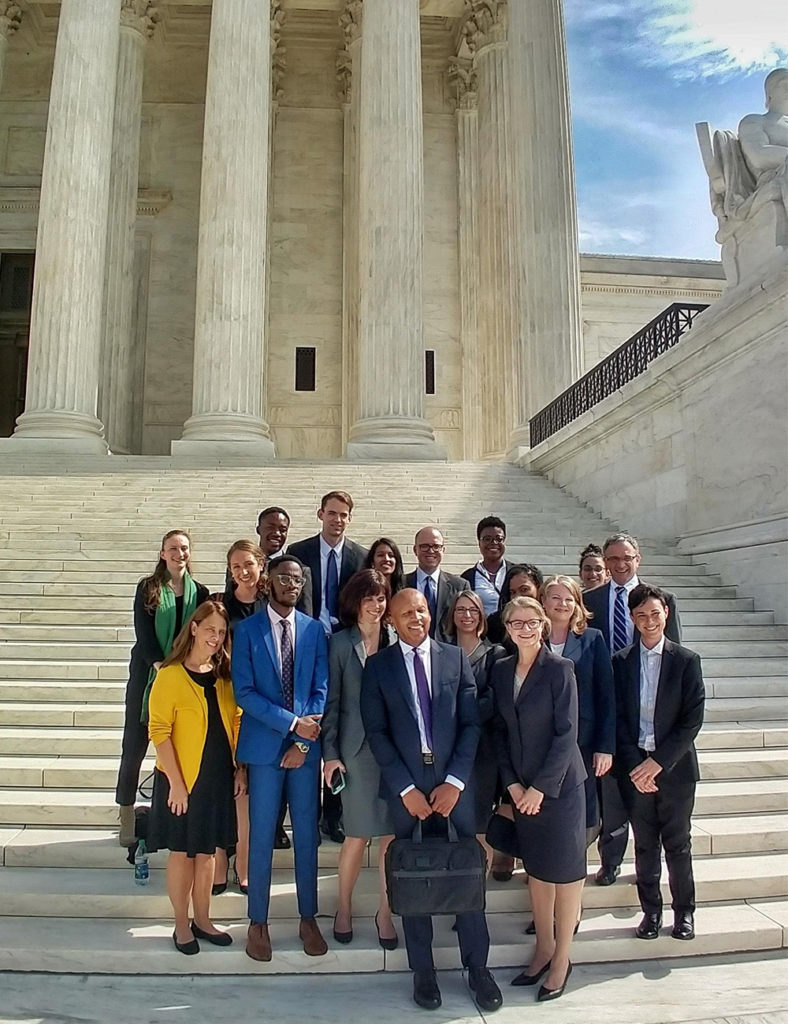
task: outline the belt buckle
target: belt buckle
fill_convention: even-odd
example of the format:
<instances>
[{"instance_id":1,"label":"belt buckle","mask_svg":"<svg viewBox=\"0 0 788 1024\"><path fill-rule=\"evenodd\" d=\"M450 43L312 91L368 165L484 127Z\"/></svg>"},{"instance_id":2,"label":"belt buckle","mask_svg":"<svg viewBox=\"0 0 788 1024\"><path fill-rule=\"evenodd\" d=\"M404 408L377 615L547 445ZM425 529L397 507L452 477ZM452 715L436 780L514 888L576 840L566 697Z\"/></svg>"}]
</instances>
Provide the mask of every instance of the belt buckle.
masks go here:
<instances>
[{"instance_id":1,"label":"belt buckle","mask_svg":"<svg viewBox=\"0 0 788 1024\"><path fill-rule=\"evenodd\" d=\"M430 751L426 753L422 753L422 760L425 765L434 765L434 755Z\"/></svg>"}]
</instances>

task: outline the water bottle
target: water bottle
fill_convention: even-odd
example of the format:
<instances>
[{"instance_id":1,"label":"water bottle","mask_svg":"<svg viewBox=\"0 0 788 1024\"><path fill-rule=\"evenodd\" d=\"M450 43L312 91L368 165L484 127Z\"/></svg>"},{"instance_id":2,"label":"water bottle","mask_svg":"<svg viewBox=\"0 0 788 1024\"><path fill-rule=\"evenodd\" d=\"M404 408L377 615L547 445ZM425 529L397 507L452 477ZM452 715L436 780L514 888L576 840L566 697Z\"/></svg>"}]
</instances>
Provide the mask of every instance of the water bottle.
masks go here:
<instances>
[{"instance_id":1,"label":"water bottle","mask_svg":"<svg viewBox=\"0 0 788 1024\"><path fill-rule=\"evenodd\" d=\"M135 885L142 886L149 884L149 866L146 845L144 840L139 840L134 859L134 875Z\"/></svg>"}]
</instances>

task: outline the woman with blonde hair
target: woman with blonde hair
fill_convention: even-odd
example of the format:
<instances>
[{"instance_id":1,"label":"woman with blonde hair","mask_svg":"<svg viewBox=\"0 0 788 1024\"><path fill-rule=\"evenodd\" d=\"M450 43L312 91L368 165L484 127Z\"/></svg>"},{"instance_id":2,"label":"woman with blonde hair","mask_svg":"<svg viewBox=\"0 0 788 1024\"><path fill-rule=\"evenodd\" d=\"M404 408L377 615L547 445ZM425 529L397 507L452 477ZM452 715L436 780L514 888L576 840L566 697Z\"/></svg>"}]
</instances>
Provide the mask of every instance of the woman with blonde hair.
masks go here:
<instances>
[{"instance_id":1,"label":"woman with blonde hair","mask_svg":"<svg viewBox=\"0 0 788 1024\"><path fill-rule=\"evenodd\" d=\"M208 600L197 609L182 630L153 682L149 704L149 733L157 754L148 836L149 850L170 849L166 872L167 891L175 914L174 946L178 951L189 956L200 952L199 940L224 947L232 942L230 935L215 928L209 916L215 849L232 847L237 839L234 796L246 790L246 773L233 764L240 712L237 707L230 678L229 616L221 603ZM193 910L193 921L189 919L190 904Z\"/></svg>"},{"instance_id":2,"label":"woman with blonde hair","mask_svg":"<svg viewBox=\"0 0 788 1024\"><path fill-rule=\"evenodd\" d=\"M184 623L208 596L208 589L191 578L191 539L184 530L171 530L165 534L161 542L158 562L152 574L140 580L136 589L133 608L135 643L131 653L125 700L125 713L121 756L116 791L116 802L119 806L120 823L119 842L124 848L135 844L135 818L134 807L141 766L148 748L147 695L154 676L171 649Z\"/></svg>"},{"instance_id":3,"label":"woman with blonde hair","mask_svg":"<svg viewBox=\"0 0 788 1024\"><path fill-rule=\"evenodd\" d=\"M540 600L550 621L550 630L547 642L552 652L573 661L578 693L578 743L587 773L586 786L586 809L587 847L599 833L599 804L597 794L597 779L610 772L615 746L616 727L614 682L610 656L601 631L587 626L590 616L585 608L580 588L576 581L566 575L554 575L545 580L540 591Z\"/></svg>"},{"instance_id":4,"label":"woman with blonde hair","mask_svg":"<svg viewBox=\"0 0 788 1024\"><path fill-rule=\"evenodd\" d=\"M536 947L528 967L512 980L514 985L535 985L544 977L536 999L541 1002L562 996L572 969L569 954L579 911L586 872L584 766L577 743L578 699L572 663L552 652L545 643L551 624L541 604L533 598L516 597L505 606L501 615L508 635L518 653L495 663L491 678L495 701L495 736L502 782L512 799L518 850L527 873L536 932Z\"/></svg>"}]
</instances>

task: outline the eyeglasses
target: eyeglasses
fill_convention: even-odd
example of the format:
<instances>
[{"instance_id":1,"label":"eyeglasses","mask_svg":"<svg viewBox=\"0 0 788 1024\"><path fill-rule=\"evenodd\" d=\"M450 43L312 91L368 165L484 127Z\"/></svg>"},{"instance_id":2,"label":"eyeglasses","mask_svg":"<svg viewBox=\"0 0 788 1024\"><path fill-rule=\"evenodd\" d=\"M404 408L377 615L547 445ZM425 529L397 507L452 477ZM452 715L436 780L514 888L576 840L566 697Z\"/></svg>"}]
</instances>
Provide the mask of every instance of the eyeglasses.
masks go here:
<instances>
[{"instance_id":1,"label":"eyeglasses","mask_svg":"<svg viewBox=\"0 0 788 1024\"><path fill-rule=\"evenodd\" d=\"M542 620L532 619L534 620L509 620L506 625L516 631L528 630L529 631L535 631L542 628Z\"/></svg>"},{"instance_id":2,"label":"eyeglasses","mask_svg":"<svg viewBox=\"0 0 788 1024\"><path fill-rule=\"evenodd\" d=\"M301 577L298 577L287 574L275 574L273 578L277 579L282 585L293 585L299 587L303 586L305 580Z\"/></svg>"},{"instance_id":3,"label":"eyeglasses","mask_svg":"<svg viewBox=\"0 0 788 1024\"><path fill-rule=\"evenodd\" d=\"M505 540L505 536L501 535L483 535L479 538L482 543L493 544L502 544Z\"/></svg>"},{"instance_id":4,"label":"eyeglasses","mask_svg":"<svg viewBox=\"0 0 788 1024\"><path fill-rule=\"evenodd\" d=\"M623 563L628 564L636 563L638 557L637 555L631 556L624 556L606 555L605 557L606 561Z\"/></svg>"},{"instance_id":5,"label":"eyeglasses","mask_svg":"<svg viewBox=\"0 0 788 1024\"><path fill-rule=\"evenodd\" d=\"M463 617L478 618L480 613L477 609L473 608L455 608L455 614Z\"/></svg>"},{"instance_id":6,"label":"eyeglasses","mask_svg":"<svg viewBox=\"0 0 788 1024\"><path fill-rule=\"evenodd\" d=\"M443 544L418 544L418 550L424 552L441 552L444 548Z\"/></svg>"}]
</instances>

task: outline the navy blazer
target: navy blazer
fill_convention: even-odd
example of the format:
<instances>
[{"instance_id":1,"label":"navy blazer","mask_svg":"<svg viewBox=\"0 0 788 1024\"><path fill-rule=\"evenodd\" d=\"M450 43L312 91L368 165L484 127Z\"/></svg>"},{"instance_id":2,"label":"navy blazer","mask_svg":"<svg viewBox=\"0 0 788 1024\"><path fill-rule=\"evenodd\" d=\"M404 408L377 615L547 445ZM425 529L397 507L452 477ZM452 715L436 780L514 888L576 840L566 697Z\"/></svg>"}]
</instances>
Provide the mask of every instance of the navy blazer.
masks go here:
<instances>
[{"instance_id":1,"label":"navy blazer","mask_svg":"<svg viewBox=\"0 0 788 1024\"><path fill-rule=\"evenodd\" d=\"M544 644L520 689L516 702L514 698L514 678L518 657L513 656L497 661L491 670L496 709L494 728L498 751L500 773L504 788L518 781L526 787L533 786L549 798L558 798L564 789L571 789L583 783L586 773L577 741L578 723L578 696L572 661L554 655Z\"/></svg>"},{"instance_id":2,"label":"navy blazer","mask_svg":"<svg viewBox=\"0 0 788 1024\"><path fill-rule=\"evenodd\" d=\"M320 534L311 537L287 546L287 553L297 557L309 570L311 577L311 615L318 620L322 610L322 593L323 587L320 552ZM345 538L342 554L339 579L339 590L343 587L354 574L362 569L367 556L367 550L348 538Z\"/></svg>"},{"instance_id":3,"label":"navy blazer","mask_svg":"<svg viewBox=\"0 0 788 1024\"><path fill-rule=\"evenodd\" d=\"M255 764L271 764L280 761L283 739L290 735L293 716L323 715L328 685L327 641L322 626L314 620L296 611L294 678L294 708L292 712L285 708L280 669L268 611L264 609L237 624L233 633L232 667L233 687L237 703L243 709L236 756L240 762ZM308 758L319 757L320 745L318 740L311 749Z\"/></svg>"},{"instance_id":4,"label":"navy blazer","mask_svg":"<svg viewBox=\"0 0 788 1024\"><path fill-rule=\"evenodd\" d=\"M588 591L583 592L583 603L585 607L593 616L591 624L601 632L608 650L612 650L612 646L609 625L609 598L611 586L615 587L614 582L610 581L608 583ZM676 643L681 644L681 623L675 595L668 591L663 591L667 600L668 616L665 632L666 637Z\"/></svg>"},{"instance_id":5,"label":"navy blazer","mask_svg":"<svg viewBox=\"0 0 788 1024\"><path fill-rule=\"evenodd\" d=\"M654 727L656 748L651 756L663 767L656 780L657 787L664 772L677 784L696 782L700 776L694 741L704 721L705 695L700 658L697 654L665 638L655 708ZM640 712L640 641L616 653L612 660L615 680L617 707L617 754L613 769L618 776L625 777L645 759L639 748Z\"/></svg>"},{"instance_id":6,"label":"navy blazer","mask_svg":"<svg viewBox=\"0 0 788 1024\"><path fill-rule=\"evenodd\" d=\"M436 611L435 618L430 627L430 636L442 643L451 643L452 639L444 632L444 619L456 595L460 592L470 590L470 586L467 580L460 576L448 573L441 569L439 575L436 599ZM417 581L417 569L405 575L404 586L418 590Z\"/></svg>"},{"instance_id":7,"label":"navy blazer","mask_svg":"<svg viewBox=\"0 0 788 1024\"><path fill-rule=\"evenodd\" d=\"M601 753L614 754L616 747L616 713L615 690L610 654L600 630L588 627L581 636L572 632L568 633L562 656L573 661L579 701L578 744L582 749L591 753Z\"/></svg>"},{"instance_id":8,"label":"navy blazer","mask_svg":"<svg viewBox=\"0 0 788 1024\"><path fill-rule=\"evenodd\" d=\"M424 791L425 768L423 763L416 707L401 647L398 642L367 659L362 676L361 703L362 718L368 741L381 771L383 795L389 799L396 798L411 785ZM480 734L475 679L467 658L459 648L431 641L432 711L435 777L440 784L450 774L467 785L451 818L456 819L462 805L466 804L473 765Z\"/></svg>"}]
</instances>

